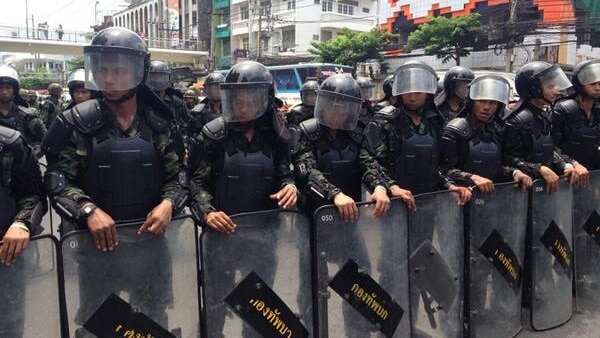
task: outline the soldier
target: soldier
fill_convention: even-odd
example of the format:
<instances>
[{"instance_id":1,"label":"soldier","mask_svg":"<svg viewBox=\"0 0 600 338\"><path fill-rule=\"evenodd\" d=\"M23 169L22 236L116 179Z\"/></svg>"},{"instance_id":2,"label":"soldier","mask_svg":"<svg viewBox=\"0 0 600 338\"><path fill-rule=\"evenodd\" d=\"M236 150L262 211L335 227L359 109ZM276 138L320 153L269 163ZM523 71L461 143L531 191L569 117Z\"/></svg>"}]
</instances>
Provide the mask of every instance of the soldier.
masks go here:
<instances>
[{"instance_id":1,"label":"soldier","mask_svg":"<svg viewBox=\"0 0 600 338\"><path fill-rule=\"evenodd\" d=\"M570 183L576 183L578 179L578 173L568 157L563 156L558 148L554 146L551 134L551 113L553 104L572 86L567 77L559 67L542 61L535 61L522 66L516 74L515 84L520 100L515 105L510 113L506 116L502 147L503 151L503 164L517 168L534 179L543 178L546 182L548 192L558 191L559 177L556 173L570 175Z\"/></svg>"},{"instance_id":2,"label":"soldier","mask_svg":"<svg viewBox=\"0 0 600 338\"><path fill-rule=\"evenodd\" d=\"M382 88L384 95L382 99L378 101L374 109L377 111L385 107L390 105L394 105L396 102L395 98L392 94L392 84L394 76L392 73L391 75L389 75L383 80L382 84Z\"/></svg>"},{"instance_id":3,"label":"soldier","mask_svg":"<svg viewBox=\"0 0 600 338\"><path fill-rule=\"evenodd\" d=\"M396 98L396 105L386 107L377 112L368 126L366 134L370 152L360 151L364 162L368 156L372 156L385 168L392 179L385 186L389 186L392 196L402 197L406 202L413 201L412 194L419 194L442 189L447 189L458 193L460 204L465 204L472 194L468 188L457 186L441 172L438 163L438 151L444 119L433 104L433 95L436 90L437 77L433 69L424 63L416 61L409 61L396 70L393 82L393 94ZM377 179L377 174L369 171L365 175L366 183Z\"/></svg>"},{"instance_id":4,"label":"soldier","mask_svg":"<svg viewBox=\"0 0 600 338\"><path fill-rule=\"evenodd\" d=\"M61 85L57 83L51 83L48 87L48 93L49 95L44 102L43 101L40 107L40 115L43 122L46 128L49 128L52 123L58 114L62 111L61 106L61 98L63 91L63 89Z\"/></svg>"},{"instance_id":5,"label":"soldier","mask_svg":"<svg viewBox=\"0 0 600 338\"><path fill-rule=\"evenodd\" d=\"M219 85L224 82L224 75L220 73L211 73L206 78L204 84L204 89L206 96L203 100L190 111L193 127L190 131L190 136L194 137L200 133L204 125L222 115L222 109L220 91Z\"/></svg>"},{"instance_id":6,"label":"soldier","mask_svg":"<svg viewBox=\"0 0 600 338\"><path fill-rule=\"evenodd\" d=\"M30 109L34 110L38 113L39 109L40 104L39 104L37 92L34 90L28 90L26 100L28 104Z\"/></svg>"},{"instance_id":7,"label":"soldier","mask_svg":"<svg viewBox=\"0 0 600 338\"><path fill-rule=\"evenodd\" d=\"M298 126L302 122L309 119L314 117L314 107L316 102L317 92L319 85L316 81L310 80L304 83L300 91L301 103L293 107L290 111L286 116L288 126Z\"/></svg>"},{"instance_id":8,"label":"soldier","mask_svg":"<svg viewBox=\"0 0 600 338\"><path fill-rule=\"evenodd\" d=\"M524 190L530 188L533 179L520 170L502 165L501 145L502 141L502 128L503 124L498 115L503 110L509 99L510 85L504 78L492 75L485 75L477 78L469 85L469 90L464 109L459 116L450 121L444 128L442 136L440 156L440 165L451 179L464 186L476 186L484 195L493 192L494 183L513 180L519 183Z\"/></svg>"},{"instance_id":9,"label":"soldier","mask_svg":"<svg viewBox=\"0 0 600 338\"><path fill-rule=\"evenodd\" d=\"M88 90L90 89L85 88L85 69L77 69L72 71L67 82L67 86L72 100L65 108L65 110L71 109L77 104L87 101L91 99L96 95L96 91Z\"/></svg>"},{"instance_id":10,"label":"soldier","mask_svg":"<svg viewBox=\"0 0 600 338\"><path fill-rule=\"evenodd\" d=\"M4 315L0 316L0 335L4 337L23 337L23 333L25 301L23 289L25 275L21 260L16 260L25 249L29 242L30 237L41 232L40 225L41 219L47 208L41 178L41 174L33 152L19 132L10 128L0 126L0 162L2 166L0 170L0 238L2 242L0 249L0 262L8 266L12 266L10 270L2 270L9 273L2 276L3 292L0 292L0 301L2 302Z\"/></svg>"},{"instance_id":11,"label":"soldier","mask_svg":"<svg viewBox=\"0 0 600 338\"><path fill-rule=\"evenodd\" d=\"M233 233L236 227L229 215L240 213L281 208L288 209L295 207L297 196L297 192L290 166L289 133L274 106L274 89L273 78L265 66L256 62L246 61L233 65L221 85L223 114L205 125L199 137L199 144L197 148L199 163L192 167L193 200L191 210L197 220L211 229L225 233ZM210 276L224 285L223 289L234 285L235 269L246 266L243 252L230 252L225 258L222 275ZM208 336L221 338L225 320L226 308L215 309L217 320ZM278 256L271 252L264 252L264 266L272 267L276 266ZM208 294L210 304L216 304L222 301L224 295ZM262 276L266 283L272 285L274 270ZM241 237L245 245L261 247L259 243ZM242 336L246 337L250 334L245 328ZM235 241L235 236L230 240Z\"/></svg>"},{"instance_id":12,"label":"soldier","mask_svg":"<svg viewBox=\"0 0 600 338\"><path fill-rule=\"evenodd\" d=\"M186 104L186 106L190 111L199 103L198 96L198 95L194 89L187 89L184 93L183 97Z\"/></svg>"},{"instance_id":13,"label":"soldier","mask_svg":"<svg viewBox=\"0 0 600 338\"><path fill-rule=\"evenodd\" d=\"M600 169L600 108L598 104L600 99L600 60L589 60L577 64L572 73L572 81L576 92L571 98L559 101L555 106L555 110L552 119L552 133L554 142L561 150L573 159L573 163L581 178L580 182L586 187L589 182L589 175L586 171Z\"/></svg>"},{"instance_id":14,"label":"soldier","mask_svg":"<svg viewBox=\"0 0 600 338\"><path fill-rule=\"evenodd\" d=\"M139 255L138 245L154 245L156 256L151 258L157 266L170 266L170 257L163 234L171 221L171 217L183 208L188 194L182 175L182 165L173 145L170 125L173 118L171 111L145 84L150 62L146 44L136 33L122 27L110 27L99 32L88 46L84 47L86 80L86 88L101 91L101 98L84 102L59 115L44 141L45 149L58 151L57 171L45 175L46 184L57 212L62 215L61 234L77 229L89 229L96 248L104 252L113 250L124 257ZM139 305L143 312L163 326L167 324L166 308L171 300L170 271L160 269L153 277L156 281L146 285L122 285L131 295L130 301ZM120 269L100 266L106 274L99 277L96 264L104 264L100 261L93 264L81 263L79 269L81 306L74 321L79 325L83 324L112 289L110 281L121 277L109 273ZM119 243L115 223L131 220L143 220L137 234L155 234L147 240Z\"/></svg>"},{"instance_id":15,"label":"soldier","mask_svg":"<svg viewBox=\"0 0 600 338\"><path fill-rule=\"evenodd\" d=\"M467 86L475 77L474 73L468 68L460 66L456 66L449 69L445 75L443 82L443 91L435 97L435 104L447 122L457 116L460 111L464 106L464 102L467 96Z\"/></svg>"},{"instance_id":16,"label":"soldier","mask_svg":"<svg viewBox=\"0 0 600 338\"><path fill-rule=\"evenodd\" d=\"M46 129L42 121L30 110L26 108L27 104L22 97L18 95L20 83L17 71L8 66L0 66L0 124L9 128L17 130L21 133L21 135L29 145L36 145L40 143L46 132Z\"/></svg>"},{"instance_id":17,"label":"soldier","mask_svg":"<svg viewBox=\"0 0 600 338\"><path fill-rule=\"evenodd\" d=\"M375 85L372 83L370 78L361 77L356 79L356 81L360 87L361 91L361 97L363 102L361 112L360 121L363 126L366 126L371 118L375 111L374 104L376 98Z\"/></svg>"}]
</instances>

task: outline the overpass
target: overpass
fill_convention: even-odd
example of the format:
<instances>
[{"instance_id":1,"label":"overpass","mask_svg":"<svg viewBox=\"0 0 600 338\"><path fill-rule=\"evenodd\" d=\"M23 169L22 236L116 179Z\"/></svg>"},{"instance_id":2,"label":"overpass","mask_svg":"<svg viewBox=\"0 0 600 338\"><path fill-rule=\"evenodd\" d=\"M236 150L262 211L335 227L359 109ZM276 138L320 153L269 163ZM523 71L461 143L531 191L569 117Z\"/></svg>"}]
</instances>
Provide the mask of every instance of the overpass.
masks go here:
<instances>
[{"instance_id":1,"label":"overpass","mask_svg":"<svg viewBox=\"0 0 600 338\"><path fill-rule=\"evenodd\" d=\"M94 33L88 32L83 33L77 32L65 32L60 41L54 32L49 32L48 39L44 38L36 38L34 34L24 34L26 28L0 26L0 52L29 53L35 53L55 55L68 55L83 56L83 47L88 45ZM208 52L182 49L149 48L152 60L157 60L175 63L181 66L190 66L195 69L200 69L204 68L205 60L208 56Z\"/></svg>"}]
</instances>

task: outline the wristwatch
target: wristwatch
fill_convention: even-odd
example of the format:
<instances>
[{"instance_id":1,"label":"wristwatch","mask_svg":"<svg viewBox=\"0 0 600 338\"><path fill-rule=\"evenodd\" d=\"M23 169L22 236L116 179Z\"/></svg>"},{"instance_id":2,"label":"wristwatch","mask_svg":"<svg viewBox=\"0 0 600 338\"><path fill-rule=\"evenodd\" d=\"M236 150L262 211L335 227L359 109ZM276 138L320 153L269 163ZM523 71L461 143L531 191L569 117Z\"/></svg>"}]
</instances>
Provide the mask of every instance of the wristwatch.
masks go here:
<instances>
[{"instance_id":1,"label":"wristwatch","mask_svg":"<svg viewBox=\"0 0 600 338\"><path fill-rule=\"evenodd\" d=\"M87 203L80 209L87 218L97 207L96 205L90 202L91 203Z\"/></svg>"}]
</instances>

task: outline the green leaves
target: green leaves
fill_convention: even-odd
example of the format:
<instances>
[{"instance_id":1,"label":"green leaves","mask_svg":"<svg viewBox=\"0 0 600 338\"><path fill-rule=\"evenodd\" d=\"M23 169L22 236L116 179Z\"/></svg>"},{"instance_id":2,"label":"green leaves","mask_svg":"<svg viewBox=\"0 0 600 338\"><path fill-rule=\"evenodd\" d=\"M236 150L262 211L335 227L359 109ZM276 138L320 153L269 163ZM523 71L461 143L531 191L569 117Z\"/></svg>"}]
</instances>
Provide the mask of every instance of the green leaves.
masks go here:
<instances>
[{"instance_id":1,"label":"green leaves","mask_svg":"<svg viewBox=\"0 0 600 338\"><path fill-rule=\"evenodd\" d=\"M413 49L418 48L424 48L425 54L431 55L435 55L445 63L451 60L455 60L457 64L460 64L460 57L467 56L470 54L469 48L473 46L475 36L484 30L484 28L479 21L480 15L476 13L469 14L471 15L449 18L441 16L432 19L428 22L419 26L417 30L413 31L408 37L407 43L404 47L404 52L409 52Z\"/></svg>"}]
</instances>

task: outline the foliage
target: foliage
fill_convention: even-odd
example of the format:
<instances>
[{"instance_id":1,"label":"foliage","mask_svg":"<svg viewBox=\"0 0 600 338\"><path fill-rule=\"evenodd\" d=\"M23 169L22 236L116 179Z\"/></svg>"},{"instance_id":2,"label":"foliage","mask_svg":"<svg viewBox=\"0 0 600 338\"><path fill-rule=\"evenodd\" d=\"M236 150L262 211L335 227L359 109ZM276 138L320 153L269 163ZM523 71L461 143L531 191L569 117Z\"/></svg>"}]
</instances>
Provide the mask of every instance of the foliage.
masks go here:
<instances>
[{"instance_id":1,"label":"foliage","mask_svg":"<svg viewBox=\"0 0 600 338\"><path fill-rule=\"evenodd\" d=\"M60 79L48 72L44 69L41 69L36 72L27 71L20 74L20 87L23 88L37 90L43 89L47 89L50 83L60 83Z\"/></svg>"},{"instance_id":2,"label":"foliage","mask_svg":"<svg viewBox=\"0 0 600 338\"><path fill-rule=\"evenodd\" d=\"M77 56L70 60L66 60L65 62L67 67L67 71L69 72L75 69L82 68L84 68L84 58L79 56Z\"/></svg>"},{"instance_id":3,"label":"foliage","mask_svg":"<svg viewBox=\"0 0 600 338\"><path fill-rule=\"evenodd\" d=\"M391 40L391 35L382 30L375 28L368 32L357 32L344 28L335 38L328 41L320 42L312 42L308 51L316 56L315 62L322 62L342 64L352 66L355 73L358 62L363 62L369 59L382 59L380 52Z\"/></svg>"},{"instance_id":4,"label":"foliage","mask_svg":"<svg viewBox=\"0 0 600 338\"><path fill-rule=\"evenodd\" d=\"M480 14L473 13L465 16L448 18L443 16L435 17L425 24L421 24L418 28L409 35L407 43L404 48L404 51L409 52L415 48L424 48L426 54L431 55L435 55L445 63L451 60L455 60L457 65L460 65L460 57L468 56L470 53L469 47L473 47L476 35L485 29L480 22Z\"/></svg>"}]
</instances>

